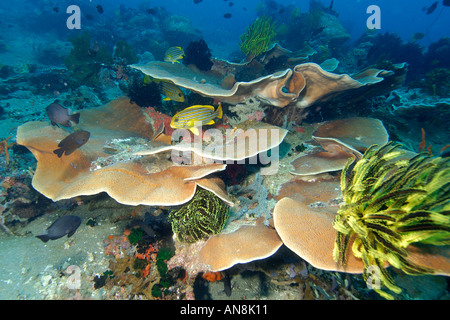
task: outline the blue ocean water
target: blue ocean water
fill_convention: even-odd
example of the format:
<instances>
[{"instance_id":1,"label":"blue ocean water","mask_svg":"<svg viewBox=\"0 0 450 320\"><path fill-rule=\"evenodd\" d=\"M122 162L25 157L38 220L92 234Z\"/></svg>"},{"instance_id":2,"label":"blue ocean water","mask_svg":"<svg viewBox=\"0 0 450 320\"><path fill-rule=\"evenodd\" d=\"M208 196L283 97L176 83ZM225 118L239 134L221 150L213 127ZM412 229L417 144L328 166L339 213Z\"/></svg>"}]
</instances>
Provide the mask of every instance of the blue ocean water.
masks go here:
<instances>
[{"instance_id":1,"label":"blue ocean water","mask_svg":"<svg viewBox=\"0 0 450 320\"><path fill-rule=\"evenodd\" d=\"M325 271L290 247L280 231L270 221L283 194L303 199L302 182L288 169L299 156L311 155L324 146L314 139L314 132L326 121L363 117L378 119L384 127L373 139L386 135L410 152L422 152L431 157L448 158L450 138L448 119L450 112L450 1L445 0L130 0L19 0L12 3L0 2L0 255L0 299L182 299L245 300L352 299L375 300L382 298L368 287L360 274ZM281 127L286 138L274 148L281 160L279 176L263 175L261 164L230 164L215 176L223 181L225 190L237 204L230 212L226 234L240 222L263 217L265 227L281 237L279 248L257 257L255 263L240 262L221 271L220 280L209 282L203 271L187 280L181 270L165 274L149 267L156 264L157 251L168 262L168 251L176 252L168 214L181 203L156 201L150 206L119 200L109 188L82 189L86 184L75 177L86 167L72 159L104 133L92 132L81 139L84 111L101 107L123 96L134 103L151 119L152 131L170 135L176 127L170 119L187 107L208 105L206 109L194 108L206 124L220 130L247 128L256 122ZM449 265L446 244L437 276L406 276L400 271L392 271L395 281L402 290L395 299L449 300L450 296L448 283ZM136 147L110 137L95 157L88 155L89 171L117 163L134 163ZM241 44L252 23L263 17L271 19L274 36L263 50L247 52ZM62 216L76 215L82 218L82 224L55 231L56 237L45 244L36 238ZM51 165L68 167L68 172L46 171L44 180L37 162L41 152L52 155L57 147L65 149ZM197 256L198 252L177 255L177 268L193 269L187 256ZM275 90L266 89L268 79L287 75L289 80ZM306 84L299 89L289 76L296 69ZM158 78L159 70L141 67L147 64L160 66L172 75ZM339 199L316 200L315 206L337 205ZM370 129L360 128L353 141L364 140ZM307 181L334 180L340 174L335 170L327 176ZM47 109L53 103L65 111L52 116ZM79 183L76 191L67 197L64 193L73 181ZM152 173L161 168L149 161L144 169ZM30 123L38 128L30 137L25 134ZM133 243L129 239L134 229L142 239ZM203 84L214 85L214 94L200 88ZM167 53L184 51L183 56L173 59ZM41 141L51 141L52 147L43 151ZM73 118L66 117L81 112L81 125ZM448 202L449 191L446 184L441 196ZM99 127L109 122L106 116L96 121ZM70 283L81 274L81 287ZM159 135L149 136L148 132L141 135L151 142ZM353 151L361 156L368 146ZM120 139L129 128L120 128ZM230 93L238 85L245 88ZM164 198L172 198L170 190Z\"/></svg>"}]
</instances>

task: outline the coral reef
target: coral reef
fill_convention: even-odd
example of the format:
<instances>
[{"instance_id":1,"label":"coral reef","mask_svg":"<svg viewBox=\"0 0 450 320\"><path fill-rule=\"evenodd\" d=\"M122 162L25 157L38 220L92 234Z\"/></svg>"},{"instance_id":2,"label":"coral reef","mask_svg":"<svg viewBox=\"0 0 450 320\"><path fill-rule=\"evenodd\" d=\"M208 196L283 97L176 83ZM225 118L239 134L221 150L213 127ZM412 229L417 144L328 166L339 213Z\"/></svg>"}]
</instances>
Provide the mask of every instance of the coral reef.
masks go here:
<instances>
[{"instance_id":1,"label":"coral reef","mask_svg":"<svg viewBox=\"0 0 450 320\"><path fill-rule=\"evenodd\" d=\"M128 94L126 95L130 97L130 101L135 103L141 107L145 108L146 107L154 107L161 106L162 102L161 93L158 86L155 82L151 82L147 84L143 83L139 78L134 78L132 83L128 87L126 90Z\"/></svg>"},{"instance_id":2,"label":"coral reef","mask_svg":"<svg viewBox=\"0 0 450 320\"><path fill-rule=\"evenodd\" d=\"M444 97L442 98L450 97L450 68L435 68L425 74L425 80L424 87L428 93L434 96Z\"/></svg>"},{"instance_id":3,"label":"coral reef","mask_svg":"<svg viewBox=\"0 0 450 320\"><path fill-rule=\"evenodd\" d=\"M333 256L338 263L345 264L347 251L351 248L353 254L364 262L365 268L364 277L365 281L370 275L369 265L379 267L381 284L390 290L399 293L400 289L393 282L385 268L386 263L411 275L435 273L433 269L418 265L408 260L407 248L412 244L438 245L448 245L450 241L450 222L446 213L450 207L449 196L450 190L448 182L450 176L449 159L435 158L422 154L405 161L398 157L403 153L397 149L401 146L390 143L378 149L376 145L370 147L365 153L363 158L350 169L349 161L341 174L341 187L345 204L339 208L334 225L338 232ZM375 288L384 298L393 299L391 295L382 290ZM350 239L354 239L351 246Z\"/></svg>"},{"instance_id":4,"label":"coral reef","mask_svg":"<svg viewBox=\"0 0 450 320\"><path fill-rule=\"evenodd\" d=\"M444 37L435 42L430 44L427 51L425 55L425 59L426 63L429 67L440 68L450 68L450 64L447 58L450 54L450 37Z\"/></svg>"},{"instance_id":5,"label":"coral reef","mask_svg":"<svg viewBox=\"0 0 450 320\"><path fill-rule=\"evenodd\" d=\"M270 218L270 212L269 208L271 208L275 205L275 201L273 199L269 199L269 192L263 183L263 176L258 173L254 176L254 181L246 187L236 186L231 186L229 190L236 196L239 204L231 210L230 221L238 220L247 217L257 218L264 217L265 221Z\"/></svg>"},{"instance_id":6,"label":"coral reef","mask_svg":"<svg viewBox=\"0 0 450 320\"><path fill-rule=\"evenodd\" d=\"M191 21L187 18L183 16L175 15L171 15L162 21L162 31L166 40L170 46L177 46L186 47L190 42L198 40L202 38L201 31L193 27Z\"/></svg>"},{"instance_id":7,"label":"coral reef","mask_svg":"<svg viewBox=\"0 0 450 320\"><path fill-rule=\"evenodd\" d=\"M36 121L24 124L18 128L17 143L25 146L31 150L38 162L32 182L34 188L49 198L55 201L81 195L95 194L105 191L119 202L134 205L140 204L155 205L177 205L190 201L198 185L207 185L208 189L226 201L232 203L223 189L221 180L215 179L210 181L205 177L211 173L224 170L226 165L213 163L195 166L177 166L164 151L170 151L174 147L158 141L151 140L154 136L154 131L139 106L130 103L128 98L122 97L102 107L81 110L79 127L91 133L90 141L69 156L60 158L54 157L52 152L58 144L57 140L67 136L65 130L52 128L49 123ZM148 142L152 147L145 157L139 157L143 162L139 161L129 148L134 147L143 148L148 147ZM119 147L124 140L124 151ZM125 145L128 140L132 145Z\"/></svg>"},{"instance_id":8,"label":"coral reef","mask_svg":"<svg viewBox=\"0 0 450 320\"><path fill-rule=\"evenodd\" d=\"M316 61L319 63L326 59L330 58L339 54L342 49L342 45L350 38L337 16L335 12L325 7L322 3L315 1L311 1L309 11L301 14L297 8L291 8L290 13L288 17L276 17L281 26L277 29L279 42L292 50L300 50L307 43L314 47L320 54Z\"/></svg>"},{"instance_id":9,"label":"coral reef","mask_svg":"<svg viewBox=\"0 0 450 320\"><path fill-rule=\"evenodd\" d=\"M64 62L67 68L72 72L73 76L78 83L90 86L95 86L99 85L98 74L102 64L112 64L113 58L111 54L107 49L105 45L101 45L97 42L91 43L91 38L88 32L85 31L69 39L73 46L73 47L69 55L65 58Z\"/></svg>"},{"instance_id":10,"label":"coral reef","mask_svg":"<svg viewBox=\"0 0 450 320\"><path fill-rule=\"evenodd\" d=\"M312 134L312 138L322 146L323 150L313 151L312 153L299 157L290 163L295 168L291 173L295 175L311 175L340 170L344 167L348 159L360 159L363 151L373 144L383 145L387 143L389 136L381 121L377 119L367 118L358 118L356 117L325 122L320 125ZM364 132L363 136L360 132Z\"/></svg>"},{"instance_id":11,"label":"coral reef","mask_svg":"<svg viewBox=\"0 0 450 320\"><path fill-rule=\"evenodd\" d=\"M367 51L367 55L364 61L367 66L376 66L381 63L386 63L386 61L390 61L392 63L396 63L407 62L409 66L409 71L407 75L407 83L413 80L415 80L423 76L426 69L425 60L422 47L418 43L409 42L405 43L398 35L387 32L376 36L363 35L358 41L362 43L367 41L372 44L371 48Z\"/></svg>"},{"instance_id":12,"label":"coral reef","mask_svg":"<svg viewBox=\"0 0 450 320\"><path fill-rule=\"evenodd\" d=\"M260 0L255 11L229 1L221 3L231 9L202 34L188 18L170 14L163 6L154 7L146 1L129 8L129 3L107 8L93 2L83 6L83 31L54 27L65 23L62 3L49 6L38 0L33 14L24 20L13 10L2 22L8 31L0 36L0 141L0 253L1 297L25 299L245 299L418 299L425 297L448 300L450 265L448 164L449 66L449 38L443 38L426 47L421 47L436 35L429 30L406 41L394 34L369 30L355 43L350 43L351 22L341 23L332 3L309 0L309 9L271 0ZM224 117L197 136L170 128L171 116L190 105L215 105L222 103ZM83 221L75 236L43 244L34 237L61 214L78 214ZM63 106L81 114L80 123L74 128L51 127L44 108L56 99ZM91 132L90 140L71 154L58 158L53 153L60 141L77 129ZM162 81L180 87L186 99L179 103L161 100ZM183 47L186 54L182 63L163 63L165 51L172 46ZM383 287L376 293L368 287L371 267L379 268ZM68 288L73 275L67 266L77 266L81 272L81 287L75 291ZM234 31L238 20L249 27L237 42ZM190 2L193 9L207 8L199 1ZM393 144L384 145L390 140L403 143L405 150Z\"/></svg>"},{"instance_id":13,"label":"coral reef","mask_svg":"<svg viewBox=\"0 0 450 320\"><path fill-rule=\"evenodd\" d=\"M164 62L151 62L144 65L131 65L145 74L157 79L170 80L176 85L198 93L203 96L214 98L231 104L235 104L252 97L265 104L283 107L293 103L299 108L305 108L321 101L326 101L345 94L352 95L352 101L360 100L372 95L379 95L396 88L403 83L406 70L406 65L396 65L394 71L388 70L368 69L351 76L344 74L335 74L324 71L320 66L314 63L304 63L267 76L263 76L247 82L235 82L230 89L223 88L222 84L230 74L208 73L192 70L185 66ZM221 70L235 69L236 71L243 66L222 61Z\"/></svg>"},{"instance_id":14,"label":"coral reef","mask_svg":"<svg viewBox=\"0 0 450 320\"><path fill-rule=\"evenodd\" d=\"M212 193L206 190L200 189L196 191L196 192L192 200L179 209L170 212L169 217L172 227L174 233L179 240L183 242L191 243L208 238L212 234L217 234L221 232L228 218L228 205L226 204Z\"/></svg>"},{"instance_id":15,"label":"coral reef","mask_svg":"<svg viewBox=\"0 0 450 320\"><path fill-rule=\"evenodd\" d=\"M230 111L236 114L236 116L232 116L228 118L229 123L233 126L235 126L240 123L248 120L252 120L261 121L264 117L265 113L263 107L261 107L261 103L255 99L249 98L233 106L228 107Z\"/></svg>"},{"instance_id":16,"label":"coral reef","mask_svg":"<svg viewBox=\"0 0 450 320\"><path fill-rule=\"evenodd\" d=\"M136 63L140 60L139 59L134 49L128 42L124 40L119 40L116 44L114 48L113 57L117 62L124 65Z\"/></svg>"}]
</instances>

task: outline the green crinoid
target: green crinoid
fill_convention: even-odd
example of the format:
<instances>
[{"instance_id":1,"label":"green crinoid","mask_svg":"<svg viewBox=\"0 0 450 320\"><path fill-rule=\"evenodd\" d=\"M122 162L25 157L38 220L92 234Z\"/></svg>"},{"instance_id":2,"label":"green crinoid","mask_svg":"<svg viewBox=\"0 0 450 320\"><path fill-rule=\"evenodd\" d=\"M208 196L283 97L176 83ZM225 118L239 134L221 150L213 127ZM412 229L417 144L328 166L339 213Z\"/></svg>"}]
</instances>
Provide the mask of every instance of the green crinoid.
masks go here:
<instances>
[{"instance_id":1,"label":"green crinoid","mask_svg":"<svg viewBox=\"0 0 450 320\"><path fill-rule=\"evenodd\" d=\"M443 245L450 245L450 171L448 158L435 157L422 153L410 159L400 158L404 151L400 150L400 145L391 142L379 148L374 144L365 153L362 159L353 164L349 160L341 174L341 187L344 203L340 208L334 222L334 228L338 231L333 252L334 260L341 264L345 264L349 243L354 239L351 249L355 257L361 258L365 266L363 275L366 282L374 269L369 266L376 266L379 271L379 282L394 293L400 293L401 289L396 286L385 268L388 264L408 274L414 275L435 273L432 269L417 265L408 260L407 248L410 244ZM386 299L393 299L392 295L379 288L373 288Z\"/></svg>"},{"instance_id":2,"label":"green crinoid","mask_svg":"<svg viewBox=\"0 0 450 320\"><path fill-rule=\"evenodd\" d=\"M248 56L250 55L257 56L267 50L272 42L276 34L275 29L275 24L270 17L266 16L258 18L249 26L244 34L240 38L240 46L241 52Z\"/></svg>"},{"instance_id":3,"label":"green crinoid","mask_svg":"<svg viewBox=\"0 0 450 320\"><path fill-rule=\"evenodd\" d=\"M200 240L208 238L212 234L217 234L222 231L228 217L228 205L219 198L209 191L199 188L196 192L192 200L185 204L178 210L171 211L169 215L169 220L172 226L172 230L180 241L189 243L193 243Z\"/></svg>"}]
</instances>

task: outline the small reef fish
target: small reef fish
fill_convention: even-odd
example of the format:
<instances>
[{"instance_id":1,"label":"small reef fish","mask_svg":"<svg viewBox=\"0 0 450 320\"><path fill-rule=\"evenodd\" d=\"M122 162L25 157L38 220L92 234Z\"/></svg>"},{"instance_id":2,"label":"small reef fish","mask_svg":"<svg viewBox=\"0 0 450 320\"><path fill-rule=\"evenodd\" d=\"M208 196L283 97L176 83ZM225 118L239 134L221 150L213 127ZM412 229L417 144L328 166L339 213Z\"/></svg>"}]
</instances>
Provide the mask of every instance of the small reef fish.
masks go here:
<instances>
[{"instance_id":1,"label":"small reef fish","mask_svg":"<svg viewBox=\"0 0 450 320\"><path fill-rule=\"evenodd\" d=\"M97 5L96 8L98 13L102 14L104 11L103 7L101 5Z\"/></svg>"},{"instance_id":2,"label":"small reef fish","mask_svg":"<svg viewBox=\"0 0 450 320\"><path fill-rule=\"evenodd\" d=\"M78 125L80 114L78 113L74 113L76 114L69 115L69 109L67 109L60 105L59 103L54 102L47 106L46 111L52 125L55 126L59 124L65 127L71 127L73 122Z\"/></svg>"},{"instance_id":3,"label":"small reef fish","mask_svg":"<svg viewBox=\"0 0 450 320\"><path fill-rule=\"evenodd\" d=\"M199 3L203 1L201 0L194 0L194 4L198 4Z\"/></svg>"},{"instance_id":4,"label":"small reef fish","mask_svg":"<svg viewBox=\"0 0 450 320\"><path fill-rule=\"evenodd\" d=\"M196 135L199 135L199 131L197 127L195 127L196 123L194 122L201 122L201 125L211 125L215 123L214 120L216 118L222 118L223 114L222 107L220 103L216 110L214 110L214 107L210 105L195 105L187 108L179 112L174 115L170 124L171 128L176 129L187 129Z\"/></svg>"},{"instance_id":5,"label":"small reef fish","mask_svg":"<svg viewBox=\"0 0 450 320\"><path fill-rule=\"evenodd\" d=\"M227 272L226 274L223 281L224 281L224 291L227 296L230 297L232 292L231 277Z\"/></svg>"},{"instance_id":6,"label":"small reef fish","mask_svg":"<svg viewBox=\"0 0 450 320\"><path fill-rule=\"evenodd\" d=\"M185 55L183 48L182 48L178 46L174 47L170 47L166 52L164 57L164 61L174 63L179 63L181 62L177 60L183 59L184 53Z\"/></svg>"},{"instance_id":7,"label":"small reef fish","mask_svg":"<svg viewBox=\"0 0 450 320\"><path fill-rule=\"evenodd\" d=\"M226 13L223 15L225 16L223 17L228 19L232 17L232 14L230 13Z\"/></svg>"},{"instance_id":8,"label":"small reef fish","mask_svg":"<svg viewBox=\"0 0 450 320\"><path fill-rule=\"evenodd\" d=\"M90 136L90 134L88 131L80 130L72 133L62 140L58 145L59 149L54 150L53 152L60 158L65 152L65 155L69 155L79 148L87 142Z\"/></svg>"},{"instance_id":9,"label":"small reef fish","mask_svg":"<svg viewBox=\"0 0 450 320\"><path fill-rule=\"evenodd\" d=\"M169 81L161 81L160 84L161 91L164 96L166 97L162 99L165 101L171 100L179 102L184 102L185 98L183 93L180 88L171 82Z\"/></svg>"},{"instance_id":10,"label":"small reef fish","mask_svg":"<svg viewBox=\"0 0 450 320\"><path fill-rule=\"evenodd\" d=\"M412 39L414 42L420 40L424 38L425 34L420 32L416 32L418 33L413 34Z\"/></svg>"},{"instance_id":11,"label":"small reef fish","mask_svg":"<svg viewBox=\"0 0 450 320\"><path fill-rule=\"evenodd\" d=\"M71 215L67 215L59 218L50 225L46 230L46 234L35 236L44 242L46 242L49 240L55 240L60 238L66 235L70 238L81 224L81 218L77 216Z\"/></svg>"},{"instance_id":12,"label":"small reef fish","mask_svg":"<svg viewBox=\"0 0 450 320\"><path fill-rule=\"evenodd\" d=\"M143 80L143 84L144 86L149 85L152 83L158 84L161 92L161 93L166 97L162 99L165 101L171 100L179 102L184 102L185 98L183 93L180 88L170 81L164 80L155 79L147 75L145 75Z\"/></svg>"},{"instance_id":13,"label":"small reef fish","mask_svg":"<svg viewBox=\"0 0 450 320\"><path fill-rule=\"evenodd\" d=\"M435 2L427 9L426 14L430 14L434 12L437 7L438 3L438 1Z\"/></svg>"}]
</instances>

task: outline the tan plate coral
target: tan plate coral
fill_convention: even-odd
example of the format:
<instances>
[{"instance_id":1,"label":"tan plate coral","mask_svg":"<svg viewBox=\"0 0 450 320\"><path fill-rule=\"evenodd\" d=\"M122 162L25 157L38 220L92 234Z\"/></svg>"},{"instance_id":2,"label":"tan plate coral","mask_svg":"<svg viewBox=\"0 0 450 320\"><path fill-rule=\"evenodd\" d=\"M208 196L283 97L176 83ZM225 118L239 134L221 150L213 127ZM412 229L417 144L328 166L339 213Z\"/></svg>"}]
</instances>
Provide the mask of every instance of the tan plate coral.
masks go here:
<instances>
[{"instance_id":1,"label":"tan plate coral","mask_svg":"<svg viewBox=\"0 0 450 320\"><path fill-rule=\"evenodd\" d=\"M260 218L252 221L248 221L236 230L229 233L222 233L211 237L205 241L199 241L193 244L186 244L176 241L176 254L169 263L170 267L179 266L183 266L191 277L196 275L199 272L220 271L225 270L239 263L247 263L269 257L275 253L280 248L283 243L277 233L272 227L264 225L264 218Z\"/></svg>"},{"instance_id":2,"label":"tan plate coral","mask_svg":"<svg viewBox=\"0 0 450 320\"><path fill-rule=\"evenodd\" d=\"M364 273L364 280L368 279L370 275L369 266L379 268L379 279L382 285L397 293L401 291L393 283L384 268L390 265L409 274L425 274L450 275L449 249L448 198L448 160L421 155L417 155L392 148L390 143L378 149L373 145L365 152L364 157L355 163L348 161L341 176L341 181L319 179L309 182L294 180L284 185L281 190L274 211L274 225L284 244L315 267L331 271L343 271L351 273ZM390 294L383 293L384 288L375 290L387 298L393 298ZM341 190L344 196L342 201L340 196Z\"/></svg>"},{"instance_id":3,"label":"tan plate coral","mask_svg":"<svg viewBox=\"0 0 450 320\"><path fill-rule=\"evenodd\" d=\"M312 139L319 143L323 149L300 157L290 163L295 168L291 173L297 175L313 175L325 172L337 171L342 169L349 158L360 159L362 156L361 152L364 152L371 144L385 145L388 141L388 134L380 120L371 118L354 117L352 118L340 119L323 123L312 133Z\"/></svg>"},{"instance_id":4,"label":"tan plate coral","mask_svg":"<svg viewBox=\"0 0 450 320\"><path fill-rule=\"evenodd\" d=\"M57 148L58 142L68 135L67 131L57 127L52 127L49 122L31 122L21 125L17 131L17 143L27 147L37 159L37 167L32 182L34 188L47 197L55 201L82 195L89 195L106 192L118 202L129 205L177 205L186 202L192 198L198 184L215 193L228 203L232 204L220 179L205 178L211 174L225 169L225 164L211 164L195 166L177 166L169 159L170 155L157 149L149 156L136 158L129 155L118 161L99 166L97 160L103 158L107 159L111 156L105 152L105 146L113 139L139 139L143 143L153 143L161 148L167 147L156 141L151 141L153 130L139 107L129 102L128 98L119 98L99 108L81 110L79 128L90 132L91 136L88 142L69 156L57 157L52 151Z\"/></svg>"},{"instance_id":5,"label":"tan plate coral","mask_svg":"<svg viewBox=\"0 0 450 320\"><path fill-rule=\"evenodd\" d=\"M204 96L214 98L227 103L234 104L253 97L267 104L279 107L284 107L294 102L298 108L305 108L319 101L324 101L344 93L366 87L370 87L379 83L387 82L389 86L382 86L374 89L377 93L394 89L393 82L401 82L405 79L401 71L399 75L392 71L369 69L355 75L350 76L346 74L339 75L325 71L318 65L314 63L303 63L287 69L278 71L272 74L258 77L251 81L245 82L230 81L230 77L234 79L234 74L230 72L242 67L242 63L238 66L222 60L220 64L220 69L213 66L213 71L203 72L197 69L178 64L156 61L145 64L136 64L130 66L154 78L171 81L178 86L191 90ZM219 64L219 60L214 60L215 64Z\"/></svg>"}]
</instances>

